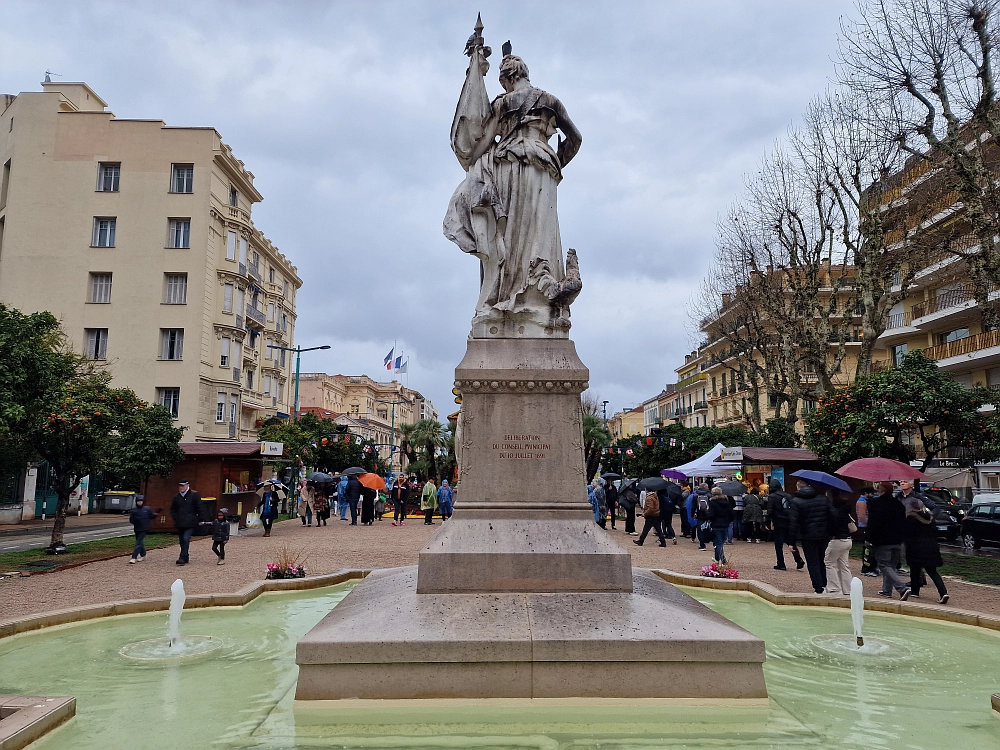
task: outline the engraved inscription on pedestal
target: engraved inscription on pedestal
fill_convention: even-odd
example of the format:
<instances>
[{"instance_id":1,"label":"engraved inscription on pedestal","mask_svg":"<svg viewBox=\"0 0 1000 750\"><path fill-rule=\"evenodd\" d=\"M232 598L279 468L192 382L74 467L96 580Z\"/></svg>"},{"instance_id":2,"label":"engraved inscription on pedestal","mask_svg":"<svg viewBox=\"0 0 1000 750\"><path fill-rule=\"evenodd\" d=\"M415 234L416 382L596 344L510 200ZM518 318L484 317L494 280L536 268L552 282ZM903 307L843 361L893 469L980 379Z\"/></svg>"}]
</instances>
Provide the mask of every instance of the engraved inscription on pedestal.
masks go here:
<instances>
[{"instance_id":1,"label":"engraved inscription on pedestal","mask_svg":"<svg viewBox=\"0 0 1000 750\"><path fill-rule=\"evenodd\" d=\"M549 456L551 449L551 444L544 441L543 437L538 435L504 435L501 441L493 443L493 450L501 460L515 459L538 460L544 459Z\"/></svg>"}]
</instances>

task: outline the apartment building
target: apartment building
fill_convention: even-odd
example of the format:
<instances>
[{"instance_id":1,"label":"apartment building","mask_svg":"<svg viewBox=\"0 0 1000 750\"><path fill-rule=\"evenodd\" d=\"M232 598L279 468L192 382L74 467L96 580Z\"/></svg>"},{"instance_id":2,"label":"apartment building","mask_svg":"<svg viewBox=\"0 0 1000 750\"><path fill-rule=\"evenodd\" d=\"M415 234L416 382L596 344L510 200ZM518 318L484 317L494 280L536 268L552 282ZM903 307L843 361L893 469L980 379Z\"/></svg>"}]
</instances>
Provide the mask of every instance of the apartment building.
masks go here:
<instances>
[{"instance_id":1,"label":"apartment building","mask_svg":"<svg viewBox=\"0 0 1000 750\"><path fill-rule=\"evenodd\" d=\"M252 224L252 206L262 200L251 174L212 127L170 127L159 121L120 119L107 109L107 103L85 83L45 82L41 90L0 98L0 165L0 302L27 312L49 310L60 319L73 349L108 366L116 385L130 387L142 398L165 405L185 429L185 441L254 440L258 422L276 414L290 414L289 356L278 348L293 346L296 294L302 283L293 264Z\"/></svg>"},{"instance_id":2,"label":"apartment building","mask_svg":"<svg viewBox=\"0 0 1000 750\"><path fill-rule=\"evenodd\" d=\"M401 442L400 426L413 424L422 419L438 421L437 412L432 403L418 392L403 385L395 380L383 384L367 376L330 375L323 373L302 373L300 377L299 399L301 410L316 413L321 410L339 423L348 424L337 419L343 414L359 427L357 433L381 445L393 445L397 448L393 468L398 471Z\"/></svg>"},{"instance_id":3,"label":"apartment building","mask_svg":"<svg viewBox=\"0 0 1000 750\"><path fill-rule=\"evenodd\" d=\"M644 411L643 406L639 406L627 411L618 412L608 419L608 428L611 433L614 440L635 435L644 435Z\"/></svg>"},{"instance_id":4,"label":"apartment building","mask_svg":"<svg viewBox=\"0 0 1000 750\"><path fill-rule=\"evenodd\" d=\"M685 355L684 364L675 369L677 376L677 383L673 386L674 398L668 406L665 423L670 422L688 427L707 426L709 418L708 395L708 377L706 373L708 362L704 354L697 351Z\"/></svg>"}]
</instances>

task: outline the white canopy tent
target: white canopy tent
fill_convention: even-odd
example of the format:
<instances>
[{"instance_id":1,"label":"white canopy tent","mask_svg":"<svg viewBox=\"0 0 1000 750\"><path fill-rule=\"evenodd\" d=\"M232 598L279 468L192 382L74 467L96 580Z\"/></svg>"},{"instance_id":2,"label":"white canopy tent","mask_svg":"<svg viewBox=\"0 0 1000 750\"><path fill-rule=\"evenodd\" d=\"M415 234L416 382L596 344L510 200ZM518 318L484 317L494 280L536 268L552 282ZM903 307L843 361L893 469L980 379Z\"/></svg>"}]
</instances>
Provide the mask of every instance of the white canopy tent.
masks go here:
<instances>
[{"instance_id":1,"label":"white canopy tent","mask_svg":"<svg viewBox=\"0 0 1000 750\"><path fill-rule=\"evenodd\" d=\"M675 471L683 473L689 477L717 477L735 475L741 468L741 463L718 461L725 447L720 443L700 457L680 466L672 467Z\"/></svg>"}]
</instances>

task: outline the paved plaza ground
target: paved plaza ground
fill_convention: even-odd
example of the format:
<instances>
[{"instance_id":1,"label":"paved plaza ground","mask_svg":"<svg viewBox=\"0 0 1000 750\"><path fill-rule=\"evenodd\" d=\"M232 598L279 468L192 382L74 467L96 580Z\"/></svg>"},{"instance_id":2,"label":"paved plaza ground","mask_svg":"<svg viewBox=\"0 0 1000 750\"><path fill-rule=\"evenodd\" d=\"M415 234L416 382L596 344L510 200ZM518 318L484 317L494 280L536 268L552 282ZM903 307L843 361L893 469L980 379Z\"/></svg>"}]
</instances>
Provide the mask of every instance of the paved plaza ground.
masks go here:
<instances>
[{"instance_id":1,"label":"paved plaza ground","mask_svg":"<svg viewBox=\"0 0 1000 750\"><path fill-rule=\"evenodd\" d=\"M210 539L204 536L192 542L191 565L176 567L177 546L151 551L144 563L129 565L124 557L88 564L70 569L31 577L0 580L0 621L35 613L100 602L169 595L170 585L178 576L184 579L188 593L231 592L263 578L266 565L284 548L303 555L310 575L327 573L346 568L379 568L416 564L418 552L442 522L437 518L435 527L425 526L420 518L411 519L402 527L393 527L388 518L369 528L331 519L327 527L304 527L297 519L276 524L270 539L258 535L233 538L227 546L226 566L217 566ZM774 571L774 545L738 542L726 548L730 562L740 570L741 578L760 580L788 592L812 592L806 569L796 571L790 557L786 555L789 571ZM641 548L633 544L620 522L617 530L608 530L614 539L631 553L634 567L661 568L695 575L712 560L712 552L700 552L691 540L679 539L678 544L660 548L652 537ZM950 607L996 615L1000 613L1000 588L947 581L951 596ZM882 579L863 578L866 595L874 597ZM934 603L937 597L932 585L917 602ZM850 560L855 574L859 574L859 560Z\"/></svg>"}]
</instances>

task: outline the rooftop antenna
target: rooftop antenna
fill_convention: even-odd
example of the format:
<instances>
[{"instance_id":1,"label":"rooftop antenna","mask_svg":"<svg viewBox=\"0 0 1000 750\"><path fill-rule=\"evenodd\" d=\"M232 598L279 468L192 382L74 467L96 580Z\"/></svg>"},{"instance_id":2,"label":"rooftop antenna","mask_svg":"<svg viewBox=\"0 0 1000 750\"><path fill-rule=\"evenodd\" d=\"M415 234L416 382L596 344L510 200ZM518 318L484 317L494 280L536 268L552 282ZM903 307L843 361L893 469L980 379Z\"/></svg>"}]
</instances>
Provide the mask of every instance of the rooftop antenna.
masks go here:
<instances>
[{"instance_id":1,"label":"rooftop antenna","mask_svg":"<svg viewBox=\"0 0 1000 750\"><path fill-rule=\"evenodd\" d=\"M58 77L62 77L62 74L54 73L49 70L46 70L45 73L44 83L51 83L51 76L54 75Z\"/></svg>"}]
</instances>

